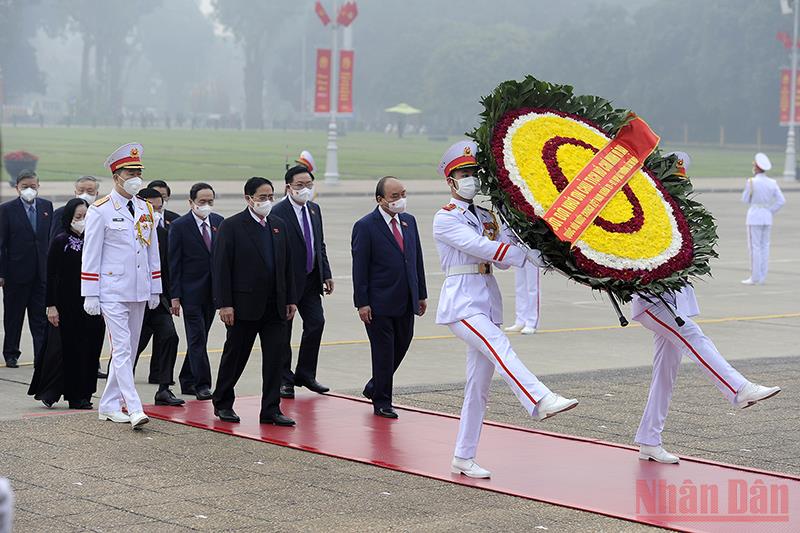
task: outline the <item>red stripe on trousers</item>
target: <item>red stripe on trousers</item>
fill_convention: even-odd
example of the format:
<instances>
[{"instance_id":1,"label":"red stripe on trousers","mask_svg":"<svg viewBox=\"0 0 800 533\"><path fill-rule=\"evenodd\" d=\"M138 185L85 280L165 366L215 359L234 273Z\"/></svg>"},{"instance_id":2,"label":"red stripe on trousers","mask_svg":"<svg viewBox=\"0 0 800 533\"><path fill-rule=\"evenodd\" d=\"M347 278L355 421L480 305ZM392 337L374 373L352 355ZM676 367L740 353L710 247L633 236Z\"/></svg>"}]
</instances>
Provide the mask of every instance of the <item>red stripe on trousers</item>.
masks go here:
<instances>
[{"instance_id":1,"label":"red stripe on trousers","mask_svg":"<svg viewBox=\"0 0 800 533\"><path fill-rule=\"evenodd\" d=\"M470 324L464 319L460 321L465 325L477 336L483 341L505 372L511 377L514 382L524 393L531 402L535 405L537 405L537 401L532 396L521 384L514 375L510 372L494 349L485 337L484 337Z\"/></svg>"},{"instance_id":2,"label":"red stripe on trousers","mask_svg":"<svg viewBox=\"0 0 800 533\"><path fill-rule=\"evenodd\" d=\"M735 395L737 392L708 364L692 346L688 341L675 330L660 320L648 310L645 310L646 314L648 315L659 324L668 330L681 340L686 347L694 354L701 363Z\"/></svg>"}]
</instances>

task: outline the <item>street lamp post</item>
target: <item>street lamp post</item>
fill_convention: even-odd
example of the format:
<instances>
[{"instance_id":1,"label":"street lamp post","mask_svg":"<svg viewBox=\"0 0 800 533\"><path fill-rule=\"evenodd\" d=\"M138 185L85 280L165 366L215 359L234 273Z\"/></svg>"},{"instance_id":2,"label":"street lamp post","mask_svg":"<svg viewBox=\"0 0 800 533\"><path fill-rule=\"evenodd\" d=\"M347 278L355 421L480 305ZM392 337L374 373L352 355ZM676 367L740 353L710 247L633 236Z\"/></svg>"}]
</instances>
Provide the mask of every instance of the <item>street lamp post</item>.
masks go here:
<instances>
[{"instance_id":1,"label":"street lamp post","mask_svg":"<svg viewBox=\"0 0 800 533\"><path fill-rule=\"evenodd\" d=\"M326 167L324 175L325 179L325 184L339 184L338 159L337 132L337 125L336 121L338 89L337 84L338 46L338 22L335 18L332 22L332 32L333 36L332 41L331 66L330 87L330 96L331 100L330 109L330 118L328 132ZM334 2L334 14L338 14L338 2Z\"/></svg>"},{"instance_id":2,"label":"street lamp post","mask_svg":"<svg viewBox=\"0 0 800 533\"><path fill-rule=\"evenodd\" d=\"M785 157L785 165L783 175L785 180L796 180L796 143L795 124L797 80L797 65L798 55L797 51L798 39L798 5L798 1L795 0L792 7L793 21L792 54L792 62L790 88L790 114Z\"/></svg>"}]
</instances>

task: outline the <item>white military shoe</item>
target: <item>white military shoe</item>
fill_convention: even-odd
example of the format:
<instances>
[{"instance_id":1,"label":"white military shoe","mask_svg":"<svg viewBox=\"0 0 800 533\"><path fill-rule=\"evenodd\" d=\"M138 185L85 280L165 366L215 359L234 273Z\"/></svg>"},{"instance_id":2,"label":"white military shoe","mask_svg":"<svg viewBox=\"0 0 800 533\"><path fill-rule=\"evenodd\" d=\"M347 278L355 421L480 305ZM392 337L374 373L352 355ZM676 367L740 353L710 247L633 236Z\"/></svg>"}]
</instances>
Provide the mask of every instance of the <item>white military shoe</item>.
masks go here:
<instances>
[{"instance_id":1,"label":"white military shoe","mask_svg":"<svg viewBox=\"0 0 800 533\"><path fill-rule=\"evenodd\" d=\"M535 334L537 330L533 327L526 326L519 331L523 335L530 335Z\"/></svg>"},{"instance_id":2,"label":"white military shoe","mask_svg":"<svg viewBox=\"0 0 800 533\"><path fill-rule=\"evenodd\" d=\"M451 472L457 474L462 474L471 478L490 478L491 472L482 468L472 459L463 459L456 457L454 457L451 464Z\"/></svg>"},{"instance_id":3,"label":"white military shoe","mask_svg":"<svg viewBox=\"0 0 800 533\"><path fill-rule=\"evenodd\" d=\"M579 402L575 399L567 399L554 392L550 392L539 401L533 414L533 418L540 421L553 416L557 414L571 409L577 406Z\"/></svg>"},{"instance_id":4,"label":"white military shoe","mask_svg":"<svg viewBox=\"0 0 800 533\"><path fill-rule=\"evenodd\" d=\"M767 387L748 382L737 392L735 399L735 405L740 408L747 408L762 400L770 398L776 395L781 391L780 387Z\"/></svg>"},{"instance_id":5,"label":"white military shoe","mask_svg":"<svg viewBox=\"0 0 800 533\"><path fill-rule=\"evenodd\" d=\"M143 425L149 422L149 418L147 416L144 412L134 412L136 413L131 413L130 418L130 422L133 429L139 429Z\"/></svg>"},{"instance_id":6,"label":"white military shoe","mask_svg":"<svg viewBox=\"0 0 800 533\"><path fill-rule=\"evenodd\" d=\"M507 332L519 332L523 330L525 326L523 325L525 324L518 324L518 323L511 326L505 328L506 333Z\"/></svg>"},{"instance_id":7,"label":"white military shoe","mask_svg":"<svg viewBox=\"0 0 800 533\"><path fill-rule=\"evenodd\" d=\"M750 278L748 278L746 279L741 281L742 284L749 285L753 285L757 284Z\"/></svg>"},{"instance_id":8,"label":"white military shoe","mask_svg":"<svg viewBox=\"0 0 800 533\"><path fill-rule=\"evenodd\" d=\"M640 445L639 460L652 460L660 463L671 464L679 463L679 457L668 452L661 446L654 446Z\"/></svg>"},{"instance_id":9,"label":"white military shoe","mask_svg":"<svg viewBox=\"0 0 800 533\"><path fill-rule=\"evenodd\" d=\"M126 414L120 411L116 411L112 412L99 412L99 420L104 421L108 420L113 422L120 423L126 423L130 422L130 417Z\"/></svg>"}]
</instances>

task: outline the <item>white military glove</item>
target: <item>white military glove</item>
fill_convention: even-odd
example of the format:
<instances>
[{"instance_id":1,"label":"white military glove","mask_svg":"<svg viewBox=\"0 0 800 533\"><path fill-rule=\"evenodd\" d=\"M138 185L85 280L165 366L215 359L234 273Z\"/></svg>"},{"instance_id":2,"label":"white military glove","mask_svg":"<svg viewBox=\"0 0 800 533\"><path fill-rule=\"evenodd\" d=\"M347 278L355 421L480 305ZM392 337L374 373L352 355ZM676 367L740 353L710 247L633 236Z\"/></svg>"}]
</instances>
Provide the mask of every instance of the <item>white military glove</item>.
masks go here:
<instances>
[{"instance_id":1,"label":"white military glove","mask_svg":"<svg viewBox=\"0 0 800 533\"><path fill-rule=\"evenodd\" d=\"M158 294L151 294L148 303L148 307L151 311L152 310L158 307L160 303L160 295Z\"/></svg>"},{"instance_id":2,"label":"white military glove","mask_svg":"<svg viewBox=\"0 0 800 533\"><path fill-rule=\"evenodd\" d=\"M87 296L85 298L83 307L85 312L89 315L96 316L101 314L100 304L99 297L95 296Z\"/></svg>"},{"instance_id":3,"label":"white military glove","mask_svg":"<svg viewBox=\"0 0 800 533\"><path fill-rule=\"evenodd\" d=\"M547 266L542 255L540 251L536 249L529 249L526 254L526 261L540 268L544 268Z\"/></svg>"}]
</instances>

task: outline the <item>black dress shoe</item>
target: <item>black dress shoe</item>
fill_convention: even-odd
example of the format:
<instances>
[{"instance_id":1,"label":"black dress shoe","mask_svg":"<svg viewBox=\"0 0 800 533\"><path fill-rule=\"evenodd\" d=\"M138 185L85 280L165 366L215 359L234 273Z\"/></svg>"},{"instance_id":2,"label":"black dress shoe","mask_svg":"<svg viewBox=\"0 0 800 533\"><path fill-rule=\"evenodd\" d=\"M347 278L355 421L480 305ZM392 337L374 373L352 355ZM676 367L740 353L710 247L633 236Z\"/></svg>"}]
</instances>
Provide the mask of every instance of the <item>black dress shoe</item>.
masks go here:
<instances>
[{"instance_id":1,"label":"black dress shoe","mask_svg":"<svg viewBox=\"0 0 800 533\"><path fill-rule=\"evenodd\" d=\"M168 389L159 391L155 395L155 405L174 406L178 406L183 405L185 401L174 396L171 390Z\"/></svg>"},{"instance_id":2,"label":"black dress shoe","mask_svg":"<svg viewBox=\"0 0 800 533\"><path fill-rule=\"evenodd\" d=\"M374 414L377 416L393 419L397 419L399 417L396 411L391 407L386 408L378 408L374 410Z\"/></svg>"},{"instance_id":3,"label":"black dress shoe","mask_svg":"<svg viewBox=\"0 0 800 533\"><path fill-rule=\"evenodd\" d=\"M192 387L181 388L181 394L184 395L189 395L193 396L196 395L196 391L194 386L190 386Z\"/></svg>"},{"instance_id":4,"label":"black dress shoe","mask_svg":"<svg viewBox=\"0 0 800 533\"><path fill-rule=\"evenodd\" d=\"M281 385L280 390L280 397L286 399L291 399L295 398L295 391L293 385Z\"/></svg>"},{"instance_id":5,"label":"black dress shoe","mask_svg":"<svg viewBox=\"0 0 800 533\"><path fill-rule=\"evenodd\" d=\"M17 358L8 358L10 359L6 359L6 367L11 368L18 368L18 362Z\"/></svg>"},{"instance_id":6,"label":"black dress shoe","mask_svg":"<svg viewBox=\"0 0 800 533\"><path fill-rule=\"evenodd\" d=\"M93 407L92 403L87 399L83 399L76 401L72 402L71 400L69 403L69 408L75 410L91 410Z\"/></svg>"},{"instance_id":7,"label":"black dress shoe","mask_svg":"<svg viewBox=\"0 0 800 533\"><path fill-rule=\"evenodd\" d=\"M367 390L368 389L364 389L362 392L362 395L366 398L370 400L372 400L373 396L372 392Z\"/></svg>"},{"instance_id":8,"label":"black dress shoe","mask_svg":"<svg viewBox=\"0 0 800 533\"><path fill-rule=\"evenodd\" d=\"M295 386L303 387L307 388L313 392L320 394L326 393L330 391L330 389L320 383L315 379L308 380L304 380L300 381L296 379L295 382Z\"/></svg>"},{"instance_id":9,"label":"black dress shoe","mask_svg":"<svg viewBox=\"0 0 800 533\"><path fill-rule=\"evenodd\" d=\"M216 409L215 407L214 412L215 416L219 417L223 421L236 423L240 422L240 418L233 409Z\"/></svg>"},{"instance_id":10,"label":"black dress shoe","mask_svg":"<svg viewBox=\"0 0 800 533\"><path fill-rule=\"evenodd\" d=\"M108 377L108 373L106 372L101 371L103 370L98 369L97 374L97 378L100 379L107 379Z\"/></svg>"},{"instance_id":11,"label":"black dress shoe","mask_svg":"<svg viewBox=\"0 0 800 533\"><path fill-rule=\"evenodd\" d=\"M212 394L210 390L211 389L205 388L201 389L196 392L196 398L199 400L211 400L212 398Z\"/></svg>"},{"instance_id":12,"label":"black dress shoe","mask_svg":"<svg viewBox=\"0 0 800 533\"><path fill-rule=\"evenodd\" d=\"M51 409L56 402L48 399L41 399L42 403L48 408Z\"/></svg>"},{"instance_id":13,"label":"black dress shoe","mask_svg":"<svg viewBox=\"0 0 800 533\"><path fill-rule=\"evenodd\" d=\"M279 426L293 426L297 423L294 420L280 413L277 413L270 416L260 418L260 423L265 424L271 424Z\"/></svg>"}]
</instances>

